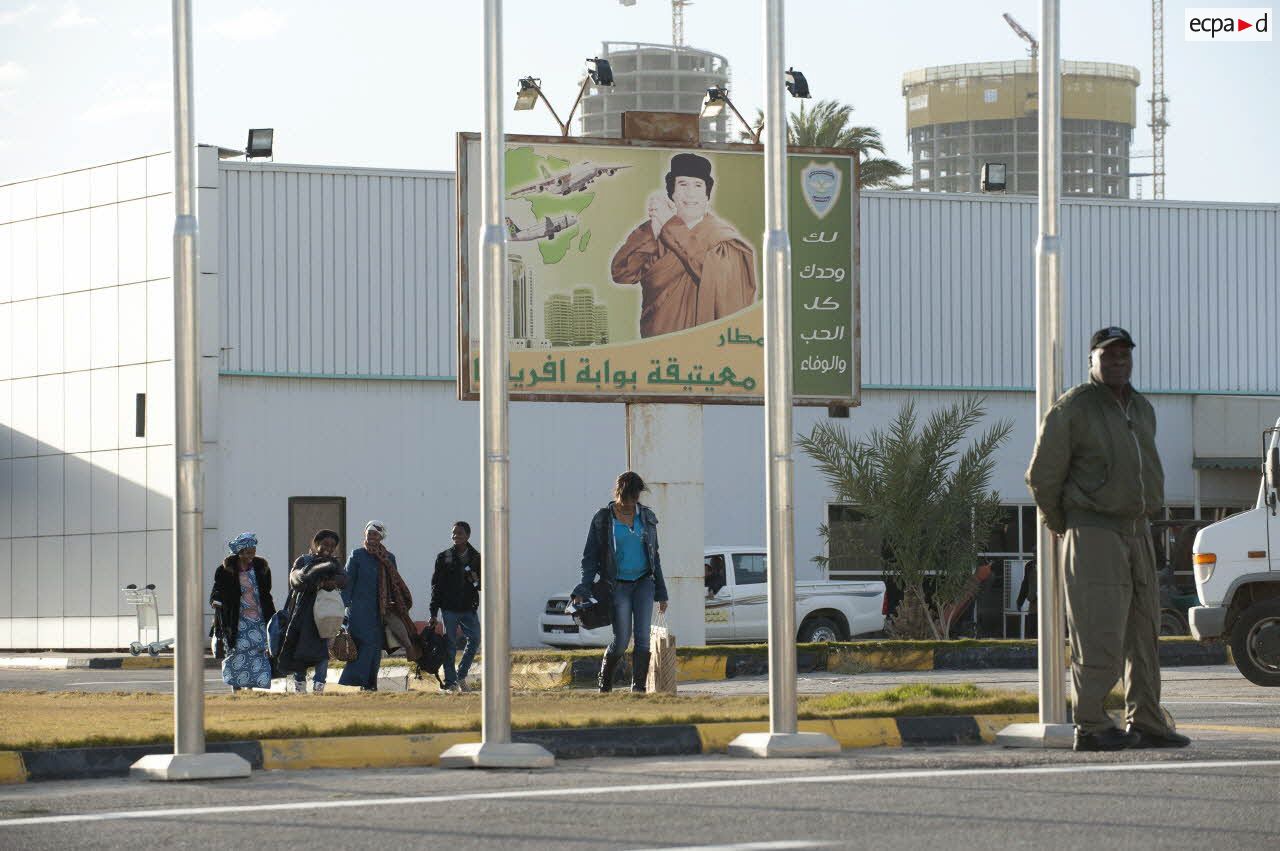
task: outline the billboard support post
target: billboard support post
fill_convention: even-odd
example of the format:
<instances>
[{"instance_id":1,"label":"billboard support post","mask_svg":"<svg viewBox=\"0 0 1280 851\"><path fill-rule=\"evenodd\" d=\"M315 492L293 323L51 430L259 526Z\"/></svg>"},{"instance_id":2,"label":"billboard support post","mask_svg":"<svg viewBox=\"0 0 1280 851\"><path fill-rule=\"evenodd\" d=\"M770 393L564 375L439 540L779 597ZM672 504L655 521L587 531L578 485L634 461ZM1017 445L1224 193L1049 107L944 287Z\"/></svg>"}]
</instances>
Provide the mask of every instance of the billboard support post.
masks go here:
<instances>
[{"instance_id":1,"label":"billboard support post","mask_svg":"<svg viewBox=\"0 0 1280 851\"><path fill-rule=\"evenodd\" d=\"M552 754L534 743L512 743L510 714L509 461L506 314L503 284L506 273L506 238L503 226L503 198L502 57L501 0L484 0L484 128L481 165L482 211L478 244L481 290L481 458L482 544L486 565L481 614L483 657L483 687L482 742L454 745L441 755L439 765L445 768L545 768L555 765Z\"/></svg>"},{"instance_id":2,"label":"billboard support post","mask_svg":"<svg viewBox=\"0 0 1280 851\"><path fill-rule=\"evenodd\" d=\"M1061 145L1060 0L1041 0L1042 43L1039 70L1039 237L1036 248L1036 404L1038 421L1042 420L1062 391L1060 324L1061 298L1060 198L1062 164ZM1038 669L1039 723L1011 725L998 732L997 743L1009 747L1072 748L1075 728L1066 722L1064 627L1064 585L1056 538L1040 517L1037 525Z\"/></svg>"},{"instance_id":3,"label":"billboard support post","mask_svg":"<svg viewBox=\"0 0 1280 851\"><path fill-rule=\"evenodd\" d=\"M765 218L764 251L766 484L767 495L768 613L770 732L741 734L728 745L730 755L764 757L826 756L841 751L838 743L825 733L798 732L796 693L796 653L792 415L792 360L791 252L788 225L786 122L784 98L784 23L783 0L765 0Z\"/></svg>"},{"instance_id":4,"label":"billboard support post","mask_svg":"<svg viewBox=\"0 0 1280 851\"><path fill-rule=\"evenodd\" d=\"M204 644L202 606L203 494L197 305L197 228L194 155L191 0L172 0L174 116L175 227L173 241L175 422L174 571L176 632L174 682L174 753L145 756L131 766L131 776L153 780L199 780L250 776L251 765L237 753L206 753L204 727Z\"/></svg>"}]
</instances>

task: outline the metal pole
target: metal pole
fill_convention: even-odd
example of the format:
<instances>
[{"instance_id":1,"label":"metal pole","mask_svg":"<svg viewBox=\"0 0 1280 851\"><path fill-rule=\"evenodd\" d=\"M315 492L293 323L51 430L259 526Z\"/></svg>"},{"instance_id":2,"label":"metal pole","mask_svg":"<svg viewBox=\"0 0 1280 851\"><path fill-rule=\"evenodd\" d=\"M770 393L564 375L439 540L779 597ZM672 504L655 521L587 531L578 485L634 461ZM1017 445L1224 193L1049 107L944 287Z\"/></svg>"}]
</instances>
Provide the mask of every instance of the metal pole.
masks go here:
<instances>
[{"instance_id":1,"label":"metal pole","mask_svg":"<svg viewBox=\"0 0 1280 851\"><path fill-rule=\"evenodd\" d=\"M484 124L481 143L481 194L482 216L478 248L480 282L481 362L482 550L485 562L481 613L483 660L483 704L481 744L456 745L441 755L441 767L547 767L554 763L551 754L538 746L511 743L510 695L509 574L509 461L506 320L503 279L506 274L506 236L503 226L504 166L504 141L502 115L502 0L484 0Z\"/></svg>"},{"instance_id":2,"label":"metal pole","mask_svg":"<svg viewBox=\"0 0 1280 851\"><path fill-rule=\"evenodd\" d=\"M501 0L485 0L484 125L481 166L482 178L482 216L479 253L481 331L482 535L486 565L482 613L483 679L482 743L507 743L511 741L509 679L509 468L507 418L508 397L506 367L505 301L501 292L506 263L505 233L502 227L502 205L504 180L502 107Z\"/></svg>"},{"instance_id":3,"label":"metal pole","mask_svg":"<svg viewBox=\"0 0 1280 851\"><path fill-rule=\"evenodd\" d=\"M791 258L787 226L786 121L782 82L784 74L784 29L782 0L766 0L765 115L765 213L764 256L766 475L768 508L767 543L768 563L770 732L789 734L797 732L795 630L792 417L792 367Z\"/></svg>"},{"instance_id":4,"label":"metal pole","mask_svg":"<svg viewBox=\"0 0 1280 851\"><path fill-rule=\"evenodd\" d=\"M839 745L827 735L797 733L794 561L794 502L793 497L791 260L788 227L786 124L784 97L784 0L765 0L765 97L764 102L765 224L764 242L765 390L768 583L770 734L744 734L728 746L731 754L758 756L804 756L839 752Z\"/></svg>"},{"instance_id":5,"label":"metal pole","mask_svg":"<svg viewBox=\"0 0 1280 851\"><path fill-rule=\"evenodd\" d=\"M1060 142L1061 136L1060 14L1058 0L1041 0L1041 48L1039 70L1039 159L1039 237L1037 245L1036 332L1036 405L1038 421L1042 421L1062 390L1062 363L1060 334L1061 300L1061 260L1059 216L1062 162ZM1038 527L1038 557L1039 715L1041 724L1062 724L1066 721L1064 683L1064 587L1056 537L1040 520Z\"/></svg>"},{"instance_id":6,"label":"metal pole","mask_svg":"<svg viewBox=\"0 0 1280 851\"><path fill-rule=\"evenodd\" d=\"M199 342L198 337L196 177L194 156L191 0L172 0L172 22L174 101L174 187L175 221L173 241L175 451L174 532L173 561L175 597L174 753L143 756L131 766L131 776L152 780L193 780L250 776L251 766L235 753L206 753L204 730L204 645L202 607L203 489Z\"/></svg>"},{"instance_id":7,"label":"metal pole","mask_svg":"<svg viewBox=\"0 0 1280 851\"><path fill-rule=\"evenodd\" d=\"M193 80L191 0L173 0L173 21L175 223L173 242L175 341L174 354L176 425L175 431L176 477L174 508L174 572L176 629L175 656L175 753L183 756L204 754L202 588L203 486L197 309L197 220L195 212L195 174L192 105Z\"/></svg>"}]
</instances>

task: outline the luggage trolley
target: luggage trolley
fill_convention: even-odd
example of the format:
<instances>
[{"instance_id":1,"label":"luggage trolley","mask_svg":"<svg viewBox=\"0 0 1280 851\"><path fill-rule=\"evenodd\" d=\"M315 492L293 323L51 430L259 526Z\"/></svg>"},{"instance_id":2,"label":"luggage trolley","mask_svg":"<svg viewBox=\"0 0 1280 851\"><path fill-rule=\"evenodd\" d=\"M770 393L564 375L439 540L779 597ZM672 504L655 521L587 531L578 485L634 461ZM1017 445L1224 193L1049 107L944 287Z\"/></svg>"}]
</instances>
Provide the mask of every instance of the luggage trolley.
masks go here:
<instances>
[{"instance_id":1,"label":"luggage trolley","mask_svg":"<svg viewBox=\"0 0 1280 851\"><path fill-rule=\"evenodd\" d=\"M132 583L121 589L126 603L133 604L136 608L138 640L131 643L129 648L132 656L138 656L145 650L153 657L158 657L162 651L171 650L174 644L174 638L159 640L159 631L157 597L154 584L148 584L143 589ZM149 643L145 641L147 630L154 630L156 640Z\"/></svg>"}]
</instances>

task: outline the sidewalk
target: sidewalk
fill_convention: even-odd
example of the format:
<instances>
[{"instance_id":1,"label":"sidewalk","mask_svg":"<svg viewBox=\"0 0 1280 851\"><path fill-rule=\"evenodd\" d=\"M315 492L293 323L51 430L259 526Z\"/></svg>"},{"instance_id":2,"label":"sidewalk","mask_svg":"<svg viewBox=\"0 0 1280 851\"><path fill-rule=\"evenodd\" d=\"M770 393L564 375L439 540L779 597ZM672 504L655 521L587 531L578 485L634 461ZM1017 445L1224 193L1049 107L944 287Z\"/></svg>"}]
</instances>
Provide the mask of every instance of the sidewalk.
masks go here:
<instances>
[{"instance_id":1,"label":"sidewalk","mask_svg":"<svg viewBox=\"0 0 1280 851\"><path fill-rule=\"evenodd\" d=\"M148 655L134 656L128 653L71 653L49 652L16 653L10 650L8 654L0 656L0 669L52 670L95 669L173 669L175 660L171 654L154 657ZM220 667L220 662L206 655L203 667L216 669Z\"/></svg>"}]
</instances>

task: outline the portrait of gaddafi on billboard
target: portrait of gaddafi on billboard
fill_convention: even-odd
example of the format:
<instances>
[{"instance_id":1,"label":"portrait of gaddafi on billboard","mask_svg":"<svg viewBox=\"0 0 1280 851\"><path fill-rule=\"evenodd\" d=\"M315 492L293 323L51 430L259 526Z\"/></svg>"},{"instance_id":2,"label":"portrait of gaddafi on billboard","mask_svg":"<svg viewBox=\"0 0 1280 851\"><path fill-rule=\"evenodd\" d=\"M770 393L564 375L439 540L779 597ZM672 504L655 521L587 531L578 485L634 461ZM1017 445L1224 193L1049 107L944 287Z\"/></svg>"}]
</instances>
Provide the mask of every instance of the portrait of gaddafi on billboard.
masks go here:
<instances>
[{"instance_id":1,"label":"portrait of gaddafi on billboard","mask_svg":"<svg viewBox=\"0 0 1280 851\"><path fill-rule=\"evenodd\" d=\"M757 148L729 146L692 150L654 144L630 145L508 137L504 163L504 216L508 244L504 292L511 398L580 398L585 401L676 397L701 402L759 401L763 393L764 316L762 299L763 157ZM793 373L797 401L857 401L856 167L850 153L826 151L790 154L788 206L792 249ZM481 214L479 137L464 133L459 139L460 396L473 399L478 392L480 347L479 281L475 239Z\"/></svg>"}]
</instances>

